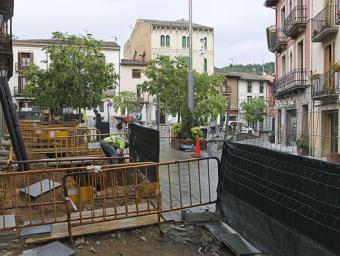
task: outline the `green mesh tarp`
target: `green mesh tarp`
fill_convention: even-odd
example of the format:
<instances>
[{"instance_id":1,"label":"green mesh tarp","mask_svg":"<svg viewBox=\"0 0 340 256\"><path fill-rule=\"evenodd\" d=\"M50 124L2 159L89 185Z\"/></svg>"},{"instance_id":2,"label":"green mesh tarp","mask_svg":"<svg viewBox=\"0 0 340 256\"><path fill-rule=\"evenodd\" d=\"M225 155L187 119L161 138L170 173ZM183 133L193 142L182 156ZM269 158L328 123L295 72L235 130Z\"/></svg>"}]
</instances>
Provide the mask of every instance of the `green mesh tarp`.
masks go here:
<instances>
[{"instance_id":1,"label":"green mesh tarp","mask_svg":"<svg viewBox=\"0 0 340 256\"><path fill-rule=\"evenodd\" d=\"M145 127L135 124L129 124L129 145L130 143L129 152L130 156L136 161L141 162L154 162L158 163L160 155L160 140L159 131L149 128ZM156 181L156 176L154 171L149 171L148 177L150 181Z\"/></svg>"},{"instance_id":2,"label":"green mesh tarp","mask_svg":"<svg viewBox=\"0 0 340 256\"><path fill-rule=\"evenodd\" d=\"M218 206L224 216L226 222L252 243L259 249L270 255L300 256L335 255L340 255L340 165L333 164L309 158L296 156L250 145L240 144L228 142L224 144L219 177L218 196Z\"/></svg>"}]
</instances>

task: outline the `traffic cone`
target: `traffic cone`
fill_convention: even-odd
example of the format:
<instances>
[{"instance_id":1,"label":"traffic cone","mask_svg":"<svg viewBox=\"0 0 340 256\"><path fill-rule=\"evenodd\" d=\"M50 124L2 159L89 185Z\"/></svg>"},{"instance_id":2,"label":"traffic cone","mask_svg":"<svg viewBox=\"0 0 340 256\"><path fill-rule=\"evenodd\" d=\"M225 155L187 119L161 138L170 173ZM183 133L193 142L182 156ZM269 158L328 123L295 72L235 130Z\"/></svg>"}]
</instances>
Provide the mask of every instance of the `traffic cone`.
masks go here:
<instances>
[{"instance_id":1,"label":"traffic cone","mask_svg":"<svg viewBox=\"0 0 340 256\"><path fill-rule=\"evenodd\" d=\"M196 137L196 145L194 154L191 156L195 158L199 158L201 157L200 142L200 138L198 137Z\"/></svg>"}]
</instances>

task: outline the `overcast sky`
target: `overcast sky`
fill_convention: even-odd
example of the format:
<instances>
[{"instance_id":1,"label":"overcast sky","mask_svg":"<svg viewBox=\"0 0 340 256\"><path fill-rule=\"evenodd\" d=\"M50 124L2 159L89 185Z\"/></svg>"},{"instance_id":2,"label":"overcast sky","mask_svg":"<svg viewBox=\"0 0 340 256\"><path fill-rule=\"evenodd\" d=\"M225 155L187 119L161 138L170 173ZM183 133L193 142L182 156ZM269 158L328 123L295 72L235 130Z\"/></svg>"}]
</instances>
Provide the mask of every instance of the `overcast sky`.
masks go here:
<instances>
[{"instance_id":1,"label":"overcast sky","mask_svg":"<svg viewBox=\"0 0 340 256\"><path fill-rule=\"evenodd\" d=\"M188 0L182 0L54 0L15 0L15 9L13 29L13 34L20 39L49 38L53 31L67 32L71 34L82 34L88 32L98 39L114 41L115 36L122 47L130 35L137 18L169 20L188 19ZM193 19L195 23L215 27L215 66L220 67L230 64L230 59L234 59L234 64L260 63L274 60L274 55L267 50L265 27L274 24L274 11L263 6L264 0L193 0Z\"/></svg>"}]
</instances>

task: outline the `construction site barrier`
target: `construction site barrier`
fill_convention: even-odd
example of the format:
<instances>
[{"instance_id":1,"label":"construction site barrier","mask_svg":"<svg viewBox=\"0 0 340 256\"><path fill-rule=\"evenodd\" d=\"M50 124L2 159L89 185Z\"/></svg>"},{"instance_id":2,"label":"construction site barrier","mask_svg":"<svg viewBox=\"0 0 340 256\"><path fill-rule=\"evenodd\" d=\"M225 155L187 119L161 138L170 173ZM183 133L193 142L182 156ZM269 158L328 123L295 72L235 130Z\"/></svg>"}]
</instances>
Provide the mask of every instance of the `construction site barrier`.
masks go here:
<instances>
[{"instance_id":1,"label":"construction site barrier","mask_svg":"<svg viewBox=\"0 0 340 256\"><path fill-rule=\"evenodd\" d=\"M159 214L204 205L216 203L216 190L219 162L218 158L203 158L163 163L128 163L116 165L92 165L88 166L45 169L23 172L0 173L0 189L1 193L0 202L0 230L37 226L45 224L68 223L70 234L72 238L72 227L76 226L141 216ZM151 176L158 178L154 181L150 181L148 172L157 172Z\"/></svg>"},{"instance_id":2,"label":"construction site barrier","mask_svg":"<svg viewBox=\"0 0 340 256\"><path fill-rule=\"evenodd\" d=\"M154 214L158 214L158 221L160 221L160 213L185 209L214 203L216 199L216 192L213 180L217 181L217 176L219 165L219 158L208 158L194 159L156 164L155 163L112 167L104 169L93 167L93 169L86 172L78 173L70 173L64 176L63 183L67 212L69 236L72 243L72 227L76 226L146 215ZM156 177L156 181L150 181L147 177ZM155 173L149 176L149 172ZM210 169L214 168L215 172Z\"/></svg>"},{"instance_id":3,"label":"construction site barrier","mask_svg":"<svg viewBox=\"0 0 340 256\"><path fill-rule=\"evenodd\" d=\"M116 162L129 160L124 158L104 158L102 159L92 159L92 162L87 162L86 166L73 166L43 169L38 169L30 171L20 172L4 172L0 173L0 230L3 230L48 224L62 222L67 220L66 215L64 194L62 189L63 177L69 173L86 172L90 166L99 162L103 164L101 167L103 170L119 164L108 164L103 161L115 160ZM33 161L26 161L32 165L43 162ZM134 165L137 163L129 163L127 162L119 166L130 165ZM74 161L79 161L75 159L70 159L69 162Z\"/></svg>"},{"instance_id":4,"label":"construction site barrier","mask_svg":"<svg viewBox=\"0 0 340 256\"><path fill-rule=\"evenodd\" d=\"M42 154L57 158L58 157L93 156L98 156L103 155L100 145L100 141L106 137L111 136L122 136L122 133L108 134L102 134L98 133L96 129L81 129L76 131L82 134L71 135L67 135L63 132L55 132L52 137L47 138L38 136L31 138L25 138L26 143L27 147L27 152L32 155ZM125 154L129 151L125 150Z\"/></svg>"},{"instance_id":5,"label":"construction site barrier","mask_svg":"<svg viewBox=\"0 0 340 256\"><path fill-rule=\"evenodd\" d=\"M292 255L297 256L340 255L340 165L318 160L285 153L256 146L229 142L225 142L221 162L218 191L218 206L224 216L227 223L259 249L270 255Z\"/></svg>"}]
</instances>

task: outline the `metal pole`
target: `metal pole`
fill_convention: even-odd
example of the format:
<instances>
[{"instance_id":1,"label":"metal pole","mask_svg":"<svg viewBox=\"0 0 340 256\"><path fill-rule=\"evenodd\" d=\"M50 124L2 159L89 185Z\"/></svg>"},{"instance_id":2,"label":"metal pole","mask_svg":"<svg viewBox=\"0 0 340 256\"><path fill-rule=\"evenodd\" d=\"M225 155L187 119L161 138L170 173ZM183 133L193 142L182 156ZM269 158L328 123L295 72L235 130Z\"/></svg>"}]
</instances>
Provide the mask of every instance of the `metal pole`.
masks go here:
<instances>
[{"instance_id":1,"label":"metal pole","mask_svg":"<svg viewBox=\"0 0 340 256\"><path fill-rule=\"evenodd\" d=\"M228 138L227 139L228 135L228 129L229 125L230 113L231 103L231 99L229 96L228 100L227 111L226 123L225 132L224 140L225 142Z\"/></svg>"},{"instance_id":2,"label":"metal pole","mask_svg":"<svg viewBox=\"0 0 340 256\"><path fill-rule=\"evenodd\" d=\"M157 130L160 131L160 120L161 116L160 103L160 98L158 95L157 102L157 107L158 111L157 112Z\"/></svg>"},{"instance_id":3,"label":"metal pole","mask_svg":"<svg viewBox=\"0 0 340 256\"><path fill-rule=\"evenodd\" d=\"M188 81L188 106L189 108L193 113L194 109L194 87L193 68L193 42L192 19L192 0L189 0L189 62Z\"/></svg>"}]
</instances>

